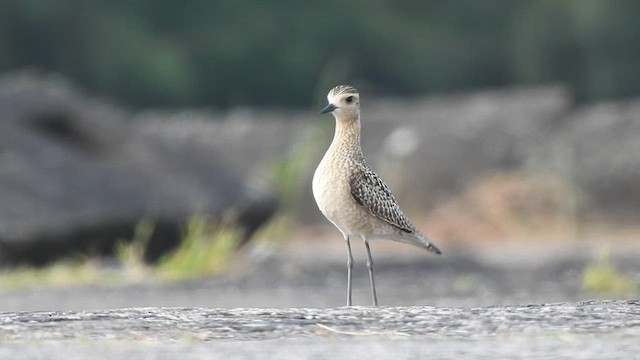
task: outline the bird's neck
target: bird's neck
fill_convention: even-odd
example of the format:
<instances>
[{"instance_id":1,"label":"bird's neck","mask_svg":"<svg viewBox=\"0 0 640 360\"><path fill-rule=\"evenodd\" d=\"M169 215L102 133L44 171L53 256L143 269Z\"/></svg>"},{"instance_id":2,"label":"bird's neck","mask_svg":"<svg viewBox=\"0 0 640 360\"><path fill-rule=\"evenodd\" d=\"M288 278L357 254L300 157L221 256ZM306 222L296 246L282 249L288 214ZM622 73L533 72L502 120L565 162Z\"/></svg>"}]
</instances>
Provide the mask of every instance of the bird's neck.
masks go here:
<instances>
[{"instance_id":1,"label":"bird's neck","mask_svg":"<svg viewBox=\"0 0 640 360\"><path fill-rule=\"evenodd\" d=\"M359 116L355 116L348 118L336 118L336 125L334 137L331 146L334 150L341 151L345 151L361 154L360 145L360 136L361 128Z\"/></svg>"}]
</instances>

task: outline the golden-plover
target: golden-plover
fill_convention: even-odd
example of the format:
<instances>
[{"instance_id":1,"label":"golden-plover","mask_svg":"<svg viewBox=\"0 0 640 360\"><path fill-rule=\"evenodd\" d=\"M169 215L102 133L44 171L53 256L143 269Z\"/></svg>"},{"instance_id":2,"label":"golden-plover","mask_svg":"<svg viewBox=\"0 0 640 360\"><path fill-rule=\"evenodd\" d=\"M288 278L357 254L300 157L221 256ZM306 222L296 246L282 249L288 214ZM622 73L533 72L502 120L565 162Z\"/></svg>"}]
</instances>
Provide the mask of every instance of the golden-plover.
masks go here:
<instances>
[{"instance_id":1,"label":"golden-plover","mask_svg":"<svg viewBox=\"0 0 640 360\"><path fill-rule=\"evenodd\" d=\"M350 238L359 237L364 241L367 255L367 264L374 306L378 306L373 270L373 264L369 242L375 239L388 239L406 243L426 249L437 254L442 253L411 224L400 208L388 187L375 172L366 165L360 142L361 127L359 97L357 90L350 86L340 85L331 90L327 97L329 103L320 114L331 112L335 118L336 124L334 137L326 153L315 171L312 184L314 197L320 210L342 233L347 245L347 306L352 306L352 277L353 259L351 251Z\"/></svg>"}]
</instances>

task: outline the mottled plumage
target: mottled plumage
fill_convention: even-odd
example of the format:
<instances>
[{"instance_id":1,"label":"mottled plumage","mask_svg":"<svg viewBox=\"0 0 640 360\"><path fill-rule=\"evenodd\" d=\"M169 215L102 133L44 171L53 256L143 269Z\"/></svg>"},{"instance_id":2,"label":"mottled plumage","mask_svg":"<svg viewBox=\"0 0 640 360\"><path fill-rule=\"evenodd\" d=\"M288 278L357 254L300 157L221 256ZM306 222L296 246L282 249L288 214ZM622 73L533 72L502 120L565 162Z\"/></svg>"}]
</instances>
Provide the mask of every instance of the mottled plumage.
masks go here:
<instances>
[{"instance_id":1,"label":"mottled plumage","mask_svg":"<svg viewBox=\"0 0 640 360\"><path fill-rule=\"evenodd\" d=\"M351 305L351 275L353 259L351 253L350 238L355 236L363 239L367 253L367 263L372 291L373 303L377 306L377 300L369 241L376 239L388 239L415 245L438 254L441 252L412 225L403 213L388 187L377 174L366 165L360 144L360 116L359 95L356 89L347 85L341 85L332 89L327 96L329 103L321 113L331 112L336 120L336 128L334 138L325 155L315 171L313 179L313 193L320 210L342 233L347 244L348 264L347 306Z\"/></svg>"},{"instance_id":2,"label":"mottled plumage","mask_svg":"<svg viewBox=\"0 0 640 360\"><path fill-rule=\"evenodd\" d=\"M351 194L356 202L378 218L390 224L407 233L411 233L415 230L406 217L402 212L394 197L387 186L377 174L367 167L363 167L353 173L350 180L351 190Z\"/></svg>"}]
</instances>

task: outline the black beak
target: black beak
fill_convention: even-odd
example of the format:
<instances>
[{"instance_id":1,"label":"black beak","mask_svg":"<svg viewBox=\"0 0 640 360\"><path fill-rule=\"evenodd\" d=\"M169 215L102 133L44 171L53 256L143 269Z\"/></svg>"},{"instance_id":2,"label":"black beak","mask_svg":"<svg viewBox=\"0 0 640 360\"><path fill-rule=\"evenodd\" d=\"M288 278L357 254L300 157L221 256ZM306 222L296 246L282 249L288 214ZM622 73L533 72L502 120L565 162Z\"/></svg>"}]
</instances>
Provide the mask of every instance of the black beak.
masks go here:
<instances>
[{"instance_id":1,"label":"black beak","mask_svg":"<svg viewBox=\"0 0 640 360\"><path fill-rule=\"evenodd\" d=\"M320 114L323 114L334 111L334 110L338 108L334 105L330 103L328 105L321 110Z\"/></svg>"}]
</instances>

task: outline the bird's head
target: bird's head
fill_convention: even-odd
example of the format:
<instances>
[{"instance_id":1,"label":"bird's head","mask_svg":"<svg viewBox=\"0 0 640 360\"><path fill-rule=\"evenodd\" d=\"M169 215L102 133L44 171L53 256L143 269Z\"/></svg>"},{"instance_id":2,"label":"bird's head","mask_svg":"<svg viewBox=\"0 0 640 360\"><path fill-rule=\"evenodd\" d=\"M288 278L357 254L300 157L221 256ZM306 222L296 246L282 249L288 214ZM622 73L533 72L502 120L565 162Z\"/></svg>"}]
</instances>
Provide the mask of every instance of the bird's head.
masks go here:
<instances>
[{"instance_id":1,"label":"bird's head","mask_svg":"<svg viewBox=\"0 0 640 360\"><path fill-rule=\"evenodd\" d=\"M359 95L356 89L347 85L340 85L335 87L328 93L327 97L329 104L321 110L321 114L331 112L336 119L343 118L358 118L360 110L359 101Z\"/></svg>"}]
</instances>

